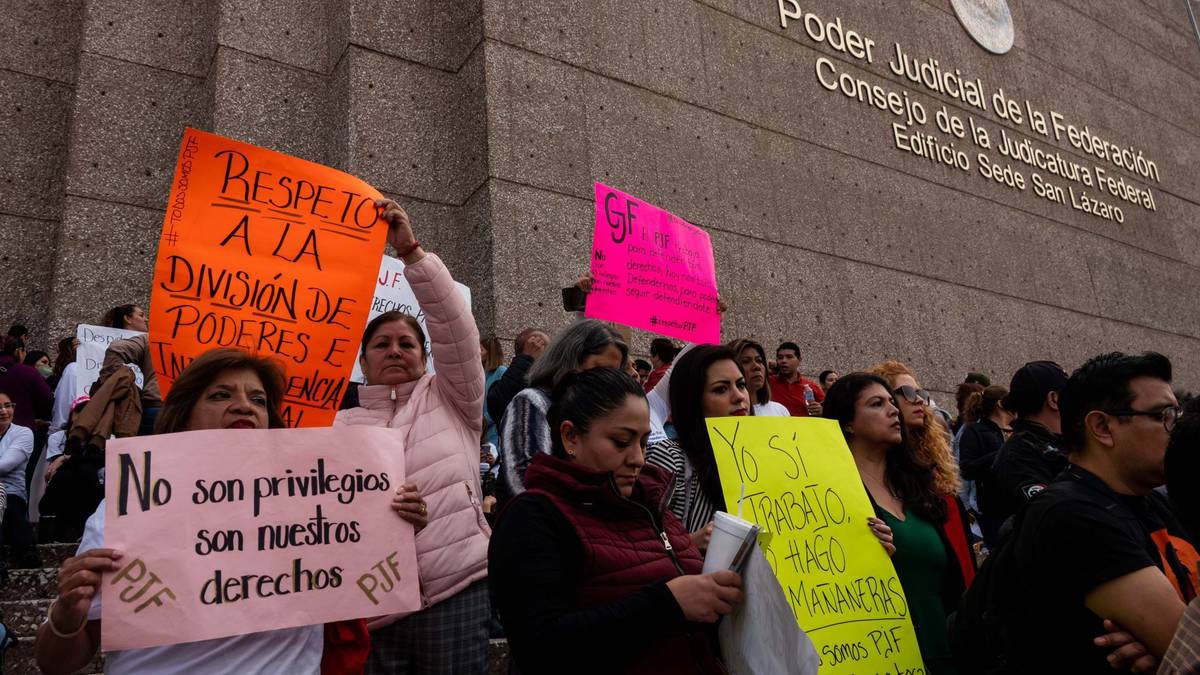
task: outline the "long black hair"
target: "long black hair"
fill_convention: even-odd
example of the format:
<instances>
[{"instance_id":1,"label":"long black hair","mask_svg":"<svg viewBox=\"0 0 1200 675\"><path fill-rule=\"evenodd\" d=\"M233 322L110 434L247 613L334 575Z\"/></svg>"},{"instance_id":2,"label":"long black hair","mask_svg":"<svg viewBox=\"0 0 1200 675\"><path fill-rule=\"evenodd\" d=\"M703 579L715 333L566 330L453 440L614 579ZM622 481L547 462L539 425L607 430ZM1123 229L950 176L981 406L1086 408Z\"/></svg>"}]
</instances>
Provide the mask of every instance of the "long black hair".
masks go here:
<instances>
[{"instance_id":1,"label":"long black hair","mask_svg":"<svg viewBox=\"0 0 1200 675\"><path fill-rule=\"evenodd\" d=\"M593 421L608 415L622 405L631 396L645 400L644 389L624 371L612 368L595 368L585 371L569 372L562 377L551 394L551 404L547 414L551 437L552 453L555 457L563 458L567 456L561 433L561 426L564 421L570 421L579 433L587 433Z\"/></svg>"},{"instance_id":2,"label":"long black hair","mask_svg":"<svg viewBox=\"0 0 1200 675\"><path fill-rule=\"evenodd\" d=\"M708 371L713 364L725 360L731 361L742 372L735 353L727 347L716 345L699 345L675 360L670 376L669 399L671 413L677 433L677 440L698 476L701 489L717 510L725 510L725 503L703 409L703 402Z\"/></svg>"},{"instance_id":3,"label":"long black hair","mask_svg":"<svg viewBox=\"0 0 1200 675\"><path fill-rule=\"evenodd\" d=\"M930 522L937 524L944 522L948 513L948 507L943 495L937 490L933 468L919 461L907 442L907 431L901 417L901 443L888 449L885 461L885 477L887 484L917 515ZM823 417L836 420L849 443L848 428L852 425L857 411L857 405L865 389L877 383L891 396L890 384L883 377L861 372L854 372L841 377L828 389L823 405Z\"/></svg>"}]
</instances>

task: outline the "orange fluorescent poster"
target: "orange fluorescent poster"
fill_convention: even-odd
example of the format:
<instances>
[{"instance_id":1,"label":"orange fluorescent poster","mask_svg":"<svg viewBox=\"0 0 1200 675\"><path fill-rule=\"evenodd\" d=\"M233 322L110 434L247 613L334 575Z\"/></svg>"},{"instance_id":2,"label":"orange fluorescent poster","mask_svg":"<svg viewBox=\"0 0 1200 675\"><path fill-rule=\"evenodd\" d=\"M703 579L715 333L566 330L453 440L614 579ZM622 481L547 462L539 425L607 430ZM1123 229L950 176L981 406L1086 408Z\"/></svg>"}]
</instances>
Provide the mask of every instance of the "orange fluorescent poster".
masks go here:
<instances>
[{"instance_id":1,"label":"orange fluorescent poster","mask_svg":"<svg viewBox=\"0 0 1200 675\"><path fill-rule=\"evenodd\" d=\"M151 298L150 333L154 363L163 396L184 367L203 352L220 347L235 347L260 355L274 355L286 369L287 387L283 403L283 416L290 427L330 426L343 395L366 322L387 230L374 203L382 195L361 180L331 168L205 132L187 128L182 144L160 240Z\"/></svg>"}]
</instances>

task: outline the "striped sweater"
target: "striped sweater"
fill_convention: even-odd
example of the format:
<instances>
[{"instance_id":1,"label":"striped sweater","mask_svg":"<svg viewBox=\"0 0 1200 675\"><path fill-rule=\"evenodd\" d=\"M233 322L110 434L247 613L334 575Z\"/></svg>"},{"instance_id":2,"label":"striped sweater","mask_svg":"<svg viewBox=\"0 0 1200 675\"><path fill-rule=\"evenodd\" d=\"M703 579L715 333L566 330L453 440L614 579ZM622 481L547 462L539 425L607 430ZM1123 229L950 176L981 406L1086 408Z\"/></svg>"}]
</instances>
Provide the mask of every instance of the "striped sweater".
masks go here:
<instances>
[{"instance_id":1,"label":"striped sweater","mask_svg":"<svg viewBox=\"0 0 1200 675\"><path fill-rule=\"evenodd\" d=\"M551 435L547 417L551 399L545 390L535 387L527 387L515 396L507 408L500 423L499 443L500 457L500 479L497 487L498 497L502 503L524 492L524 477L530 462L537 454L551 454Z\"/></svg>"}]
</instances>

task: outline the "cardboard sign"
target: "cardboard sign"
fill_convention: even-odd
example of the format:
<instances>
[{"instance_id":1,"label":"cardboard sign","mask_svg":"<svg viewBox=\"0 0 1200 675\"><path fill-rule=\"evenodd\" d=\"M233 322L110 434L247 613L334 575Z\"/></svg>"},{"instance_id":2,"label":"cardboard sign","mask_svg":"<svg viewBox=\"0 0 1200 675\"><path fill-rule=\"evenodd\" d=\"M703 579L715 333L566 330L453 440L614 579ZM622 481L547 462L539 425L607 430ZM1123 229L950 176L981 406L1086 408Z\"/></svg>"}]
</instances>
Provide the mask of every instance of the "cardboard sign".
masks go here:
<instances>
[{"instance_id":1,"label":"cardboard sign","mask_svg":"<svg viewBox=\"0 0 1200 675\"><path fill-rule=\"evenodd\" d=\"M107 347L115 341L144 334L136 331L83 324L79 324L76 336L80 343L77 350L76 367L76 390L74 394L76 398L89 393L92 386L99 377Z\"/></svg>"},{"instance_id":2,"label":"cardboard sign","mask_svg":"<svg viewBox=\"0 0 1200 675\"><path fill-rule=\"evenodd\" d=\"M404 468L395 430L365 426L343 426L332 429L213 430L111 440L106 452L105 546L123 551L120 571L105 574L102 584L102 648L107 651L203 640L268 630L412 611L421 608L413 528L389 507L396 489L403 484Z\"/></svg>"},{"instance_id":3,"label":"cardboard sign","mask_svg":"<svg viewBox=\"0 0 1200 675\"><path fill-rule=\"evenodd\" d=\"M179 373L193 358L215 347L237 347L253 353L275 355L287 369L288 381L282 413L289 426L328 426L336 413L356 356L375 280L375 267L362 262L378 260L388 231L374 202L382 196L369 185L342 172L282 154L189 128L185 133L160 240L151 300L150 336L159 385L164 396Z\"/></svg>"},{"instance_id":4,"label":"cardboard sign","mask_svg":"<svg viewBox=\"0 0 1200 675\"><path fill-rule=\"evenodd\" d=\"M811 418L767 417L735 417L706 420L728 511L736 514L743 485L745 494L740 517L761 525L765 533L759 541L783 588L796 620L812 640L822 661L822 674L925 672L903 589L888 556L866 523L874 513L852 457L836 421Z\"/></svg>"},{"instance_id":5,"label":"cardboard sign","mask_svg":"<svg viewBox=\"0 0 1200 675\"><path fill-rule=\"evenodd\" d=\"M427 370L431 373L435 372L434 363L425 315L403 273L405 266L401 260L385 255L382 259L376 286L368 318L368 322L381 314L391 311L399 311L415 317L425 333L425 352L429 355L427 359ZM468 308L472 305L470 289L463 284L455 282L455 286L463 298ZM360 383L364 381L359 358L355 358L351 381Z\"/></svg>"},{"instance_id":6,"label":"cardboard sign","mask_svg":"<svg viewBox=\"0 0 1200 675\"><path fill-rule=\"evenodd\" d=\"M694 343L716 343L720 341L720 320L713 254L709 234L674 215L600 183L595 183L595 221L591 267L593 285L587 299L585 316L616 322Z\"/></svg>"}]
</instances>

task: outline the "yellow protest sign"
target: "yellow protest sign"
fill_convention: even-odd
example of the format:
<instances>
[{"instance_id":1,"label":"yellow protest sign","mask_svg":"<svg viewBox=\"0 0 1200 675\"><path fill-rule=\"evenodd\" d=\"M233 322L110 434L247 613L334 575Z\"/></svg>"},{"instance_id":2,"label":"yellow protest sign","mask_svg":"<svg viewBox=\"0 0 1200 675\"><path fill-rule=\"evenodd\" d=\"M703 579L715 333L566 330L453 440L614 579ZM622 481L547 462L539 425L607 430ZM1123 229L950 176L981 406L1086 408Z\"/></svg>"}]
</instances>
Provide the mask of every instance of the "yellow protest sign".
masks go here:
<instances>
[{"instance_id":1,"label":"yellow protest sign","mask_svg":"<svg viewBox=\"0 0 1200 675\"><path fill-rule=\"evenodd\" d=\"M888 556L866 524L873 511L854 462L836 422L822 419L777 417L710 418L707 422L727 508L737 515L739 497L744 487L741 517L763 527L760 544L779 581L800 627L808 633L821 657L823 674L916 674L925 672L903 589Z\"/></svg>"}]
</instances>

